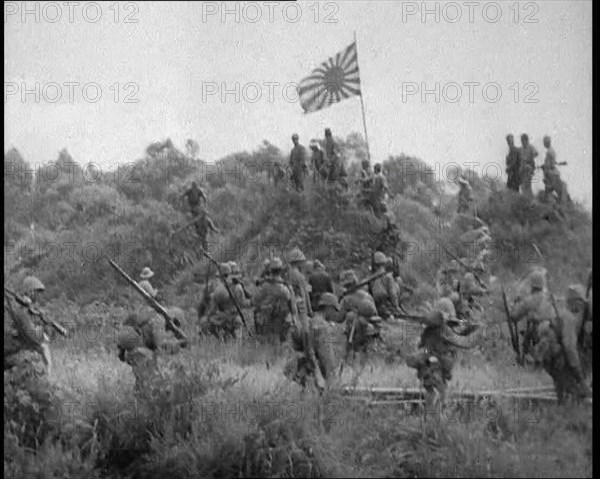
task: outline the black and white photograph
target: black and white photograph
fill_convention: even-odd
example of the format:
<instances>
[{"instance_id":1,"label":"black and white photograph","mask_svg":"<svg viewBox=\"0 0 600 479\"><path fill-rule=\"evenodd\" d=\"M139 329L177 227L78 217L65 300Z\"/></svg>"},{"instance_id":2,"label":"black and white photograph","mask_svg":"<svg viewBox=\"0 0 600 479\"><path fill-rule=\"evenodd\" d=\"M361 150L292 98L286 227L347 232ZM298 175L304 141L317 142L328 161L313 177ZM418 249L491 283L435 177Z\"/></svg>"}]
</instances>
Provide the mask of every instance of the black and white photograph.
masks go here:
<instances>
[{"instance_id":1,"label":"black and white photograph","mask_svg":"<svg viewBox=\"0 0 600 479\"><path fill-rule=\"evenodd\" d=\"M593 477L593 323L592 0L405 1L399 0L275 1L4 1L4 476L10 479L148 479L389 477Z\"/></svg>"}]
</instances>

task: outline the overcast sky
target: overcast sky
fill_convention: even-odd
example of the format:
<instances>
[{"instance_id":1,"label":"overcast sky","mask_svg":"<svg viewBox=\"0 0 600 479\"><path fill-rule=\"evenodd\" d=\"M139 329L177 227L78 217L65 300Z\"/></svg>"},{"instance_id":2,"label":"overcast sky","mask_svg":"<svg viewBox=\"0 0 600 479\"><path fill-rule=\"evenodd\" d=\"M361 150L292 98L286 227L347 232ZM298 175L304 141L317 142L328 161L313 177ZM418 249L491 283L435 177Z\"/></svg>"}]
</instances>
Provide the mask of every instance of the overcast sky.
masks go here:
<instances>
[{"instance_id":1,"label":"overcast sky","mask_svg":"<svg viewBox=\"0 0 600 479\"><path fill-rule=\"evenodd\" d=\"M222 16L225 5L220 2L101 3L99 9L90 1L69 7L60 2L24 2L33 13L23 16L22 2L5 2L5 150L15 145L29 163L42 163L55 159L59 150L65 146L79 163L95 162L106 168L140 158L147 144L170 137L181 149L188 137L200 143L200 157L210 162L238 150L254 150L265 138L286 151L291 147L290 135L296 131L305 145L329 126L337 136L363 130L359 96L318 112L304 115L292 87L315 67L350 44L356 30L360 73L372 159L377 162L402 152L420 157L430 164L495 163L504 167L506 133L527 133L544 161L543 135L551 134L559 161L569 161L561 170L573 196L592 208L592 1L568 1L511 2L455 2L426 2L432 13L423 17L422 2L371 1L300 2L299 7L283 2L269 6L265 3L226 3L232 13ZM422 98L423 86L434 92L439 84L439 97L432 93ZM236 90L240 93L221 97L221 89ZM493 165L486 171L493 178L498 170ZM36 93L22 96L23 87ZM463 95L456 101L458 84Z\"/></svg>"}]
</instances>

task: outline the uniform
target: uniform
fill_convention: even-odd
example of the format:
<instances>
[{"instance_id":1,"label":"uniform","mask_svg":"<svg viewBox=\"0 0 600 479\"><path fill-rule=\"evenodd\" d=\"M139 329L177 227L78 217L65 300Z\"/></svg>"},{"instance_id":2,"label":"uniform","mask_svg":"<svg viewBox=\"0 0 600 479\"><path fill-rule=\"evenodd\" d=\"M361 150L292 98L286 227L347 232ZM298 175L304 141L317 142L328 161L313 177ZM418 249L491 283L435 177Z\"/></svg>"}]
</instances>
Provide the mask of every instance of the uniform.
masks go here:
<instances>
[{"instance_id":1,"label":"uniform","mask_svg":"<svg viewBox=\"0 0 600 479\"><path fill-rule=\"evenodd\" d=\"M37 292L45 290L45 286L36 277L28 276L23 280L22 291L22 297L30 306L23 306L5 292L4 307L4 321L5 325L4 344L4 371L10 370L15 367L20 367L28 364L33 365L33 370L37 376L44 376L48 373L51 366L51 358L49 346L49 338L46 333L43 325L37 317L33 309Z\"/></svg>"},{"instance_id":2,"label":"uniform","mask_svg":"<svg viewBox=\"0 0 600 479\"><path fill-rule=\"evenodd\" d=\"M520 159L519 151L518 147L513 145L509 145L509 152L506 158L507 187L509 189L518 192L519 190Z\"/></svg>"},{"instance_id":3,"label":"uniform","mask_svg":"<svg viewBox=\"0 0 600 479\"><path fill-rule=\"evenodd\" d=\"M387 211L386 197L389 190L387 179L383 173L380 171L375 173L373 177L372 198L371 202L374 212L377 217L381 217L381 215Z\"/></svg>"},{"instance_id":4,"label":"uniform","mask_svg":"<svg viewBox=\"0 0 600 479\"><path fill-rule=\"evenodd\" d=\"M427 320L426 326L422 333L418 352L408 357L406 362L408 366L417 370L417 376L427 393L428 406L432 406L437 398L443 402L448 382L452 379L452 371L456 357L456 348L468 349L473 343L469 336L476 327L471 325L459 332L451 329L449 321L454 320L456 316L453 305L448 298L443 298L437 302L434 312L426 316Z\"/></svg>"},{"instance_id":5,"label":"uniform","mask_svg":"<svg viewBox=\"0 0 600 479\"><path fill-rule=\"evenodd\" d=\"M193 183L191 188L190 188L182 195L187 198L190 210L194 216L200 215L201 211L201 199L207 200L206 196L204 192L201 188L197 187L195 183Z\"/></svg>"},{"instance_id":6,"label":"uniform","mask_svg":"<svg viewBox=\"0 0 600 479\"><path fill-rule=\"evenodd\" d=\"M296 190L301 192L304 188L303 184L304 178L304 174L306 170L306 148L302 145L296 144L291 151L289 163L291 170L291 179Z\"/></svg>"},{"instance_id":7,"label":"uniform","mask_svg":"<svg viewBox=\"0 0 600 479\"><path fill-rule=\"evenodd\" d=\"M281 343L285 342L287 337L288 332L292 324L292 293L279 274L275 276L265 279L254 298L254 307L255 329L257 334L272 339L278 338Z\"/></svg>"},{"instance_id":8,"label":"uniform","mask_svg":"<svg viewBox=\"0 0 600 479\"><path fill-rule=\"evenodd\" d=\"M472 189L469 182L461 178L459 179L460 189L458 195L458 213L461 214L467 213L470 211L472 202L473 202Z\"/></svg>"},{"instance_id":9,"label":"uniform","mask_svg":"<svg viewBox=\"0 0 600 479\"><path fill-rule=\"evenodd\" d=\"M330 276L323 268L318 268L309 275L308 280L310 287L310 297L312 309L316 311L319 300L322 294L329 292L330 293L334 293L333 284Z\"/></svg>"},{"instance_id":10,"label":"uniform","mask_svg":"<svg viewBox=\"0 0 600 479\"><path fill-rule=\"evenodd\" d=\"M521 189L521 193L528 198L533 198L532 184L532 180L535 170L535 159L538 155L537 151L531 144L527 144L527 146L522 146L519 150L519 155L521 171L520 170Z\"/></svg>"},{"instance_id":11,"label":"uniform","mask_svg":"<svg viewBox=\"0 0 600 479\"><path fill-rule=\"evenodd\" d=\"M238 336L239 331L243 324L234 302L230 296L225 286L222 281L217 286L211 296L211 304L207 313L208 323L208 331L215 336L229 336L234 338ZM240 308L246 307L249 303L245 297L242 284L228 284L232 294Z\"/></svg>"},{"instance_id":12,"label":"uniform","mask_svg":"<svg viewBox=\"0 0 600 479\"><path fill-rule=\"evenodd\" d=\"M345 322L345 329L346 335L349 341L354 326L354 332L352 336L352 348L354 352L362 351L364 352L373 338L379 335L379 328L377 310L372 296L367 292L363 290L358 290L343 297L340 303L339 319Z\"/></svg>"}]
</instances>

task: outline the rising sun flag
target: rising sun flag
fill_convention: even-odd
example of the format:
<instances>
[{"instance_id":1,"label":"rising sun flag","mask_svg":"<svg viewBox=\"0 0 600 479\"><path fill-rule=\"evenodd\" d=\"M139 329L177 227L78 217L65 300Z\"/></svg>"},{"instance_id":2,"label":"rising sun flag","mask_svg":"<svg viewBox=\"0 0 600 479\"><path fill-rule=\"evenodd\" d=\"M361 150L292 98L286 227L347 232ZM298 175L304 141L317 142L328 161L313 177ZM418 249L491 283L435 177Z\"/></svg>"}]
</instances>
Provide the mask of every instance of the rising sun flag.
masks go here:
<instances>
[{"instance_id":1,"label":"rising sun flag","mask_svg":"<svg viewBox=\"0 0 600 479\"><path fill-rule=\"evenodd\" d=\"M310 75L301 80L298 89L300 103L305 113L315 112L353 96L361 96L359 71L356 41L346 48L324 62L312 71Z\"/></svg>"}]
</instances>

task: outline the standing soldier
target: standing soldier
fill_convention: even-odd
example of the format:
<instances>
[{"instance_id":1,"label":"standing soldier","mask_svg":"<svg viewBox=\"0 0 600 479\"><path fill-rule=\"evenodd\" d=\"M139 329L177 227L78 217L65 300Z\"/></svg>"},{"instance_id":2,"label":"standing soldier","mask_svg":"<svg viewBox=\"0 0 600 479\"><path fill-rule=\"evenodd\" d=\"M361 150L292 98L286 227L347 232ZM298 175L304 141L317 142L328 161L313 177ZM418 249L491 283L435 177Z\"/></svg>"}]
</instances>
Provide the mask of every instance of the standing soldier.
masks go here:
<instances>
[{"instance_id":1,"label":"standing soldier","mask_svg":"<svg viewBox=\"0 0 600 479\"><path fill-rule=\"evenodd\" d=\"M377 310L379 316L386 320L398 312L399 308L398 286L393 277L392 272L388 273L374 280L371 285L371 291ZM388 259L383 252L378 251L374 254L375 274L387 269Z\"/></svg>"},{"instance_id":2,"label":"standing soldier","mask_svg":"<svg viewBox=\"0 0 600 479\"><path fill-rule=\"evenodd\" d=\"M187 197L188 204L191 212L194 217L201 214L201 201L202 199L206 205L207 198L203 190L197 186L197 182L193 181L190 188L184 192L181 196L181 198Z\"/></svg>"},{"instance_id":3,"label":"standing soldier","mask_svg":"<svg viewBox=\"0 0 600 479\"><path fill-rule=\"evenodd\" d=\"M339 321L345 322L345 331L347 339L347 356L350 351L354 355L358 352L362 352L361 361L362 365L365 364L367 347L373 339L379 335L380 326L379 323L381 318L377 314L377 309L373 297L363 289L359 289L351 293L344 295L340 303ZM341 278L342 286L347 290L357 285L358 280L353 270L347 270L342 273Z\"/></svg>"},{"instance_id":4,"label":"standing soldier","mask_svg":"<svg viewBox=\"0 0 600 479\"><path fill-rule=\"evenodd\" d=\"M308 345L314 351L317 362L316 366L305 349L305 343L298 329L295 329L292 338L293 349L297 352L288 363L283 371L286 377L299 384L304 388L309 385L309 380L315 380L315 367L318 367L324 380L329 384L335 378L336 362L337 355L334 347L337 316L340 308L336 296L331 293L325 293L320 297L313 317L308 319L309 324Z\"/></svg>"},{"instance_id":5,"label":"standing soldier","mask_svg":"<svg viewBox=\"0 0 600 479\"><path fill-rule=\"evenodd\" d=\"M310 286L302 270L302 266L306 263L306 258L301 250L297 246L289 252L288 260L291 266L288 275L288 280L296 299L297 308L298 314L301 320L308 316L312 316L312 306L310 300Z\"/></svg>"},{"instance_id":6,"label":"standing soldier","mask_svg":"<svg viewBox=\"0 0 600 479\"><path fill-rule=\"evenodd\" d=\"M312 271L309 275L308 280L311 289L310 296L312 309L315 310L322 294L327 293L332 293L334 292L332 280L321 261L315 260Z\"/></svg>"},{"instance_id":7,"label":"standing soldier","mask_svg":"<svg viewBox=\"0 0 600 479\"><path fill-rule=\"evenodd\" d=\"M270 274L265 279L253 299L255 326L256 333L271 342L279 341L280 345L286 341L293 319L297 313L296 306L289 288L282 276L283 264L280 258L275 257L270 263Z\"/></svg>"},{"instance_id":8,"label":"standing soldier","mask_svg":"<svg viewBox=\"0 0 600 479\"><path fill-rule=\"evenodd\" d=\"M379 218L387 211L387 200L389 193L389 189L387 179L383 173L381 164L377 163L374 167L373 185L372 192L372 204L375 215Z\"/></svg>"},{"instance_id":9,"label":"standing soldier","mask_svg":"<svg viewBox=\"0 0 600 479\"><path fill-rule=\"evenodd\" d=\"M545 195L547 199L555 192L559 203L563 203L566 198L566 186L560 177L560 174L557 167L556 154L554 149L551 145L551 138L548 136L544 136L544 145L547 149L545 160L542 168L544 175Z\"/></svg>"},{"instance_id":10,"label":"standing soldier","mask_svg":"<svg viewBox=\"0 0 600 479\"><path fill-rule=\"evenodd\" d=\"M519 149L514 144L514 136L510 133L506 138L509 149L506 159L507 188L518 193L519 189L519 174L521 169L520 164L520 158Z\"/></svg>"},{"instance_id":11,"label":"standing soldier","mask_svg":"<svg viewBox=\"0 0 600 479\"><path fill-rule=\"evenodd\" d=\"M34 323L34 319L42 313L34 309L39 295L46 289L39 279L33 276L27 276L23 281L21 291L24 304L13 300L5 291L4 310L5 323L4 346L4 368L5 372L15 367L31 362L36 365L34 369L38 376L44 376L49 372L51 365L51 359L49 345L49 339L42 324L36 324L39 320Z\"/></svg>"},{"instance_id":12,"label":"standing soldier","mask_svg":"<svg viewBox=\"0 0 600 479\"><path fill-rule=\"evenodd\" d=\"M532 181L535 170L535 159L538 155L537 150L529 142L528 134L521 134L521 143L522 145L519 151L520 155L520 165L521 171L519 176L521 182L520 186L522 194L529 199L533 199Z\"/></svg>"},{"instance_id":13,"label":"standing soldier","mask_svg":"<svg viewBox=\"0 0 600 479\"><path fill-rule=\"evenodd\" d=\"M198 216L194 224L196 233L200 240L202 248L206 251L208 247L207 238L209 232L218 234L220 232L216 227L205 210L202 215Z\"/></svg>"},{"instance_id":14,"label":"standing soldier","mask_svg":"<svg viewBox=\"0 0 600 479\"><path fill-rule=\"evenodd\" d=\"M368 160L363 160L361 165L362 167L359 178L356 182L360 187L359 196L359 200L358 202L360 207L369 208L371 205L371 200L373 181L373 175L370 169L370 164Z\"/></svg>"},{"instance_id":15,"label":"standing soldier","mask_svg":"<svg viewBox=\"0 0 600 479\"><path fill-rule=\"evenodd\" d=\"M459 330L454 329L458 324L453 304L447 297L438 300L432 312L424 316L422 322L426 326L422 333L419 346L420 351L407 358L406 365L417 370L417 374L422 386L426 391L427 410L431 410L435 406L443 404L448 383L452 378L452 371L456 356L456 348L469 349L473 344L472 339L469 335L475 330L476 325L468 324Z\"/></svg>"},{"instance_id":16,"label":"standing soldier","mask_svg":"<svg viewBox=\"0 0 600 479\"><path fill-rule=\"evenodd\" d=\"M211 296L211 302L208 310L206 314L208 332L216 336L226 338L224 337L238 338L243 324L236 307L235 302L241 309L250 305L245 297L244 292L240 284L233 284L231 277L231 266L227 263L223 263L220 267L222 280L217 286ZM227 287L228 286L234 297L235 301L230 297ZM226 282L227 286L223 283Z\"/></svg>"},{"instance_id":17,"label":"standing soldier","mask_svg":"<svg viewBox=\"0 0 600 479\"><path fill-rule=\"evenodd\" d=\"M327 175L326 166L326 161L325 154L317 140L311 140L310 147L312 152L311 161L311 166L313 170L313 182L318 182L326 180Z\"/></svg>"},{"instance_id":18,"label":"standing soldier","mask_svg":"<svg viewBox=\"0 0 600 479\"><path fill-rule=\"evenodd\" d=\"M296 191L304 191L303 181L307 170L306 161L306 150L304 146L299 143L299 137L297 133L293 133L292 138L294 146L291 151L290 156L289 163L291 171L291 179Z\"/></svg>"},{"instance_id":19,"label":"standing soldier","mask_svg":"<svg viewBox=\"0 0 600 479\"><path fill-rule=\"evenodd\" d=\"M339 183L344 188L348 187L346 179L347 175L341 153L333 138L332 133L330 128L325 128L325 154L327 159L327 163L329 167L328 176L328 181L331 183Z\"/></svg>"},{"instance_id":20,"label":"standing soldier","mask_svg":"<svg viewBox=\"0 0 600 479\"><path fill-rule=\"evenodd\" d=\"M471 209L471 205L473 201L472 188L468 181L462 176L457 179L457 181L460 185L460 189L458 195L458 208L457 212L460 214L468 213Z\"/></svg>"}]
</instances>

